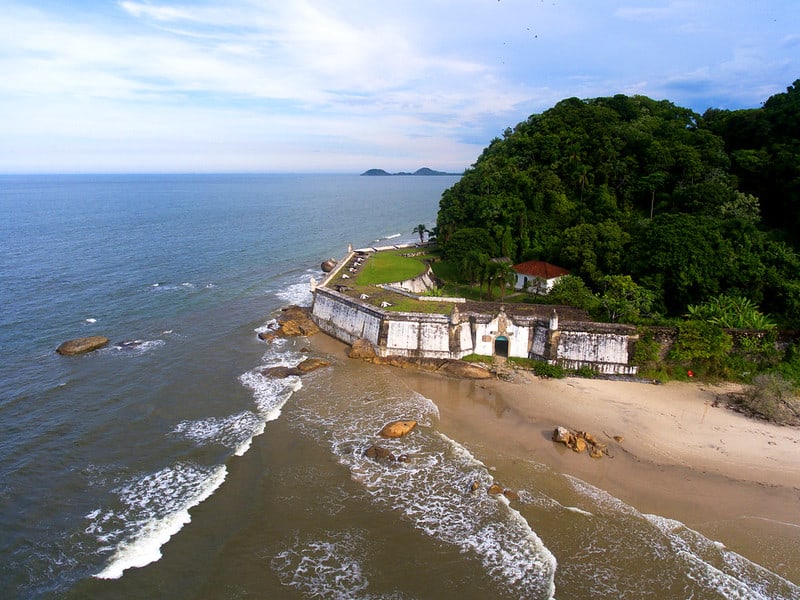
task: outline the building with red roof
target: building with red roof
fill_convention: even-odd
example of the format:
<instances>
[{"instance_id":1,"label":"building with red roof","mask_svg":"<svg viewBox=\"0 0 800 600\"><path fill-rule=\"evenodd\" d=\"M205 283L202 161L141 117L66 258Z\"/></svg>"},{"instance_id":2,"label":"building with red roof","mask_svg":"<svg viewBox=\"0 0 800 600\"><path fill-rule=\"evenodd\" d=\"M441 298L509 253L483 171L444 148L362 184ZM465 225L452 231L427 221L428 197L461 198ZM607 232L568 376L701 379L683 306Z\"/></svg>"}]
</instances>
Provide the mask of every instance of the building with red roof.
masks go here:
<instances>
[{"instance_id":1,"label":"building with red roof","mask_svg":"<svg viewBox=\"0 0 800 600\"><path fill-rule=\"evenodd\" d=\"M535 293L546 294L561 277L569 274L569 271L563 268L544 261L538 261L534 260L517 264L512 267L518 276L515 285L515 289L529 289Z\"/></svg>"}]
</instances>

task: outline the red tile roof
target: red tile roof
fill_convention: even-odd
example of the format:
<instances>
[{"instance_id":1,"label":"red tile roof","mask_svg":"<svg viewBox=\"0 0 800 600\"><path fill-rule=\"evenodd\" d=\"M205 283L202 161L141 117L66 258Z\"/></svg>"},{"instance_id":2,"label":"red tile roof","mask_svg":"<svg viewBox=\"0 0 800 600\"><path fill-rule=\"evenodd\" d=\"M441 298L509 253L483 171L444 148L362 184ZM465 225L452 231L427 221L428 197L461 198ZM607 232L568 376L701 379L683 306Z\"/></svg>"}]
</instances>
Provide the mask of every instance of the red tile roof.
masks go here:
<instances>
[{"instance_id":1,"label":"red tile roof","mask_svg":"<svg viewBox=\"0 0 800 600\"><path fill-rule=\"evenodd\" d=\"M569 271L561 267L542 261L529 261L512 266L517 273L531 277L540 277L547 280L570 274Z\"/></svg>"}]
</instances>

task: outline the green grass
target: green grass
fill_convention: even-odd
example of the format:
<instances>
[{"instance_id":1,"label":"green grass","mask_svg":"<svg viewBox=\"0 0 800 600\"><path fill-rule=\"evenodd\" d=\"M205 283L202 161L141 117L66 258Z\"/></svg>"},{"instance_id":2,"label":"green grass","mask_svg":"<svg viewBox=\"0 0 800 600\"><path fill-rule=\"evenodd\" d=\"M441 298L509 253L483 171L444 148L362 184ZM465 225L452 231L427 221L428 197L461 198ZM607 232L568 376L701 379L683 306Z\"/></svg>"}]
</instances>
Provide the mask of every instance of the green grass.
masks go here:
<instances>
[{"instance_id":1,"label":"green grass","mask_svg":"<svg viewBox=\"0 0 800 600\"><path fill-rule=\"evenodd\" d=\"M364 265L356 280L357 285L371 285L391 283L411 279L420 275L425 272L427 265L417 257L404 257L400 254L410 252L406 249L402 251L382 252L371 255Z\"/></svg>"}]
</instances>

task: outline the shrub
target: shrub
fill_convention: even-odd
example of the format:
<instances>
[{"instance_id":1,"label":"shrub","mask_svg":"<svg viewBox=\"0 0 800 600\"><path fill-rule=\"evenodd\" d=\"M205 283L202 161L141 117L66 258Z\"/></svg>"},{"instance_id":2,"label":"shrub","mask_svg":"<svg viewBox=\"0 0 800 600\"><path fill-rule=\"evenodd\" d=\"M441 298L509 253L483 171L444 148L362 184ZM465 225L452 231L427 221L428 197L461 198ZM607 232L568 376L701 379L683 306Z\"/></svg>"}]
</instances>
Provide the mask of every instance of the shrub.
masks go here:
<instances>
[{"instance_id":1,"label":"shrub","mask_svg":"<svg viewBox=\"0 0 800 600\"><path fill-rule=\"evenodd\" d=\"M752 385L747 388L741 397L740 406L748 412L771 421L787 424L795 424L800 423L800 402L795 394L794 386L779 374L772 373L755 376Z\"/></svg>"},{"instance_id":2,"label":"shrub","mask_svg":"<svg viewBox=\"0 0 800 600\"><path fill-rule=\"evenodd\" d=\"M533 371L537 376L547 378L555 378L559 379L565 377L564 369L558 365L552 365L546 362L540 361L536 361L533 367Z\"/></svg>"}]
</instances>

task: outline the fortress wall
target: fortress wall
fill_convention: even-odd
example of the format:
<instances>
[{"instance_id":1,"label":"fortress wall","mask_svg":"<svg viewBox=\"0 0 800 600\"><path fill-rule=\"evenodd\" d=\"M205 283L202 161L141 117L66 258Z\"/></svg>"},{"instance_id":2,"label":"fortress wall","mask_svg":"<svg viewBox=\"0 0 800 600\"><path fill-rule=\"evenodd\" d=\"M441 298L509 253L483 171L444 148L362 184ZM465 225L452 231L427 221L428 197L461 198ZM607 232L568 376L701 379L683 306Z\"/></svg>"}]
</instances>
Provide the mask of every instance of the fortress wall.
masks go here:
<instances>
[{"instance_id":1,"label":"fortress wall","mask_svg":"<svg viewBox=\"0 0 800 600\"><path fill-rule=\"evenodd\" d=\"M327 288L316 288L311 316L322 330L349 345L359 338L367 338L381 356L394 355L412 357L457 358L473 353L490 356L494 355L496 338L501 335L507 338L509 356L540 359L571 369L589 367L602 374L635 374L639 368L629 365L630 349L638 337L634 327L580 322L564 323L561 329L549 329L547 324L534 318L511 318L502 311L496 315L472 313L451 317L439 314L403 313L385 311Z\"/></svg>"},{"instance_id":2,"label":"fortress wall","mask_svg":"<svg viewBox=\"0 0 800 600\"><path fill-rule=\"evenodd\" d=\"M312 309L312 316L321 330L338 339L347 343L352 344L356 339L363 338L370 340L374 345L378 346L380 329L383 315L383 311L375 309L332 290L319 288L315 291Z\"/></svg>"},{"instance_id":3,"label":"fortress wall","mask_svg":"<svg viewBox=\"0 0 800 600\"><path fill-rule=\"evenodd\" d=\"M580 331L562 331L558 343L558 357L570 361L610 363L628 363L628 336Z\"/></svg>"}]
</instances>

